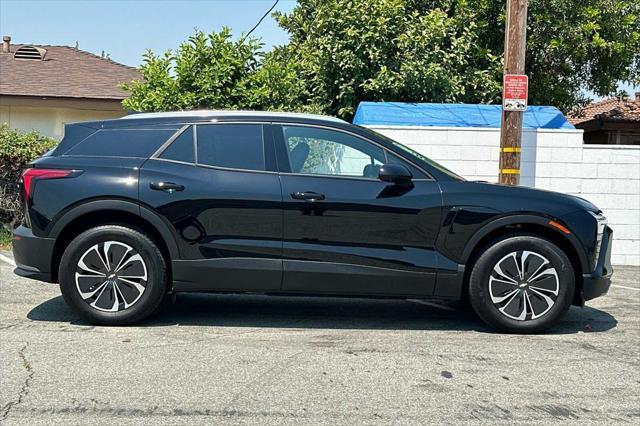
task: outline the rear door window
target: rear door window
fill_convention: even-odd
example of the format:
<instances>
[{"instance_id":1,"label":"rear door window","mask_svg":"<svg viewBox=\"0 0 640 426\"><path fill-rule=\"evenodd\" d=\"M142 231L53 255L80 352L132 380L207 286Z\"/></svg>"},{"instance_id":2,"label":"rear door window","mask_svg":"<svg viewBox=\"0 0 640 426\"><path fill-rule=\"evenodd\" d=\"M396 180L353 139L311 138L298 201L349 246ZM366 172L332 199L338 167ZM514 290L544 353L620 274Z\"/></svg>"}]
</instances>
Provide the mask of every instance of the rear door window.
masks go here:
<instances>
[{"instance_id":1,"label":"rear door window","mask_svg":"<svg viewBox=\"0 0 640 426\"><path fill-rule=\"evenodd\" d=\"M137 128L103 129L99 130L76 145L64 154L68 156L85 156L118 157L148 158L165 142L178 130L178 127L163 127L161 128Z\"/></svg>"},{"instance_id":2,"label":"rear door window","mask_svg":"<svg viewBox=\"0 0 640 426\"><path fill-rule=\"evenodd\" d=\"M212 124L210 125L197 125L196 133L197 137L197 161L199 165L250 170L265 170L265 161L262 124Z\"/></svg>"}]
</instances>

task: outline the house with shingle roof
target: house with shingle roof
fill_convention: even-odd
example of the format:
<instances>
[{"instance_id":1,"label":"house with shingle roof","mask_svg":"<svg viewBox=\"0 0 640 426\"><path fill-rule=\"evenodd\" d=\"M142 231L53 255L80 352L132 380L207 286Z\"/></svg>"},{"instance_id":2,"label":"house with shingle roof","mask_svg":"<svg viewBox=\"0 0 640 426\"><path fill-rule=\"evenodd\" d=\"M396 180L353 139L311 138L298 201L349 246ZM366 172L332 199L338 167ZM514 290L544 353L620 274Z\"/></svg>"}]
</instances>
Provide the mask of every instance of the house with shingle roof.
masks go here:
<instances>
[{"instance_id":1,"label":"house with shingle roof","mask_svg":"<svg viewBox=\"0 0 640 426\"><path fill-rule=\"evenodd\" d=\"M73 47L65 46L10 44L10 37L5 36L0 54L0 122L5 122L15 128L26 130L35 129L45 135L59 139L63 136L64 124L69 122L115 118L126 115L120 102L129 95L118 86L122 83L142 78L136 69Z\"/></svg>"},{"instance_id":2,"label":"house with shingle roof","mask_svg":"<svg viewBox=\"0 0 640 426\"><path fill-rule=\"evenodd\" d=\"M592 103L570 115L569 120L576 128L584 130L584 143L589 144L634 145L640 145L640 93L635 93L635 99L623 98L611 98Z\"/></svg>"}]
</instances>

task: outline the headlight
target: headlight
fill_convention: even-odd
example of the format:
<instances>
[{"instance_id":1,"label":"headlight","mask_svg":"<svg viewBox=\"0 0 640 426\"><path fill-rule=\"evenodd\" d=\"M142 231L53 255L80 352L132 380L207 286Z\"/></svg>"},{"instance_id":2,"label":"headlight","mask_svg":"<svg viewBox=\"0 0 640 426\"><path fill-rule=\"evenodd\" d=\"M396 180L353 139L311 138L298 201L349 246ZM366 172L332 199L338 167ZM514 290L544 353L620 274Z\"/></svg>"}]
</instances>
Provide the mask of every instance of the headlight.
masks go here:
<instances>
[{"instance_id":1,"label":"headlight","mask_svg":"<svg viewBox=\"0 0 640 426\"><path fill-rule=\"evenodd\" d=\"M595 218L597 222L595 247L593 256L591 262L592 269L594 269L600 253L603 235L608 222L606 217L600 213L589 212Z\"/></svg>"}]
</instances>

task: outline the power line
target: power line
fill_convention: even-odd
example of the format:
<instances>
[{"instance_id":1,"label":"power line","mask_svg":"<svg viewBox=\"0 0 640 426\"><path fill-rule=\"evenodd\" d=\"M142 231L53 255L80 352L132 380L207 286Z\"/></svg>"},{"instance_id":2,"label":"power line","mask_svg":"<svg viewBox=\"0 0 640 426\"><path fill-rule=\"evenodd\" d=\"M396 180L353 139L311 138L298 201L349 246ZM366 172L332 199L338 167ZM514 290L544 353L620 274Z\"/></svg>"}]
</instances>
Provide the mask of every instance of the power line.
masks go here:
<instances>
[{"instance_id":1,"label":"power line","mask_svg":"<svg viewBox=\"0 0 640 426\"><path fill-rule=\"evenodd\" d=\"M249 32L242 38L243 41L254 31L271 12L279 2L279 0L276 0L274 3L265 13Z\"/></svg>"}]
</instances>

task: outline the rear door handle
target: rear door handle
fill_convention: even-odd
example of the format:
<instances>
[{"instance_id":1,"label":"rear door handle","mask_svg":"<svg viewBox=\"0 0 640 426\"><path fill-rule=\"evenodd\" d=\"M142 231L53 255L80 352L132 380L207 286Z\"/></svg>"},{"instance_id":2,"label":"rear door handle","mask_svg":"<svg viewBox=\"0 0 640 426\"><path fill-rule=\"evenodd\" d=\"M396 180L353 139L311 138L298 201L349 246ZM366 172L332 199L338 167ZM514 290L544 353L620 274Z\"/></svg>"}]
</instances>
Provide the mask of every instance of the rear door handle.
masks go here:
<instances>
[{"instance_id":1,"label":"rear door handle","mask_svg":"<svg viewBox=\"0 0 640 426\"><path fill-rule=\"evenodd\" d=\"M293 192L290 196L294 199L310 201L320 201L325 199L325 195L323 194L318 193L309 191L310 192Z\"/></svg>"},{"instance_id":2,"label":"rear door handle","mask_svg":"<svg viewBox=\"0 0 640 426\"><path fill-rule=\"evenodd\" d=\"M171 182L151 182L149 187L153 190L156 190L168 192L170 193L178 191L182 191L186 188L182 185Z\"/></svg>"}]
</instances>

